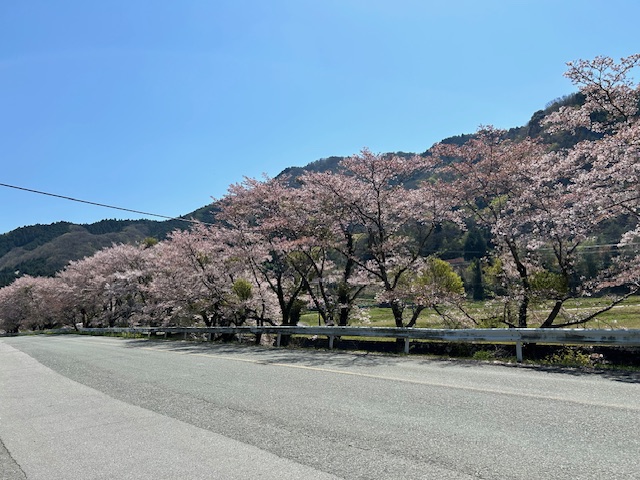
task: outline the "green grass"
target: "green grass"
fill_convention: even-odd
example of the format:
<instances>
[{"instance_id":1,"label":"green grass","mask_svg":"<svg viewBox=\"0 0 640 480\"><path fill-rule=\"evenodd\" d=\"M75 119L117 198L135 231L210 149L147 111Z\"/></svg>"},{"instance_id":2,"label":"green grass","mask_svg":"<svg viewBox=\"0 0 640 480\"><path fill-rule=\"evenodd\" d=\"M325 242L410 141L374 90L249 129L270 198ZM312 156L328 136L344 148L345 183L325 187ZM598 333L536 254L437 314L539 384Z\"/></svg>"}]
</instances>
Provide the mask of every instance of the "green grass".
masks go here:
<instances>
[{"instance_id":1,"label":"green grass","mask_svg":"<svg viewBox=\"0 0 640 480\"><path fill-rule=\"evenodd\" d=\"M590 328L619 328L640 329L640 296L635 296L627 299L619 305L600 315L586 325ZM577 304L570 305L568 309L570 312L589 311L594 311L598 308L601 308L607 304L603 299L589 298Z\"/></svg>"},{"instance_id":2,"label":"green grass","mask_svg":"<svg viewBox=\"0 0 640 480\"><path fill-rule=\"evenodd\" d=\"M606 312L585 324L576 326L582 328L617 328L640 329L640 296L633 296ZM563 313L569 317L583 316L607 305L607 298L583 298L567 301ZM351 326L395 327L395 322L390 308L371 307L367 309L369 316L369 323L350 323ZM431 310L426 310L421 313L416 326L423 328L448 328L443 323L441 318ZM551 309L552 303L532 305L530 312L530 327L538 327ZM489 312L489 308L485 302L468 302L465 306L472 316L480 318L486 316ZM301 323L312 326L318 326L318 313L313 312L302 315ZM560 323L565 320L559 318L555 323Z\"/></svg>"}]
</instances>

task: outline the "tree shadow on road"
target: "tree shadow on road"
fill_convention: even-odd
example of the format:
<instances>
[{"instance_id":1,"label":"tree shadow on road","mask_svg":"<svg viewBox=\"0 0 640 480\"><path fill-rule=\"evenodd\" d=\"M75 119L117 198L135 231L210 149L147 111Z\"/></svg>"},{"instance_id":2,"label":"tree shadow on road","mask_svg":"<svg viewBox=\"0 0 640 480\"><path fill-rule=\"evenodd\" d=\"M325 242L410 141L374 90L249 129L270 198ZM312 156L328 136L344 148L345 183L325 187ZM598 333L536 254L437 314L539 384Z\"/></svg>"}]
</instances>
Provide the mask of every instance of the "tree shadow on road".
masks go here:
<instances>
[{"instance_id":1,"label":"tree shadow on road","mask_svg":"<svg viewBox=\"0 0 640 480\"><path fill-rule=\"evenodd\" d=\"M276 364L283 363L317 368L330 366L341 367L373 367L392 362L400 362L407 357L361 351L351 351L336 349L303 348L292 346L278 348L269 346L237 343L198 342L167 340L128 340L126 346L130 348L147 348L151 347L176 353L225 356L232 356L245 361L250 361L260 364Z\"/></svg>"},{"instance_id":2,"label":"tree shadow on road","mask_svg":"<svg viewBox=\"0 0 640 480\"><path fill-rule=\"evenodd\" d=\"M365 351L361 343L343 342L333 349L324 348L322 343L300 346L276 347L233 342L228 343L178 340L140 340L128 340L126 344L127 348L153 347L158 349L187 354L233 356L241 360L267 365L283 363L318 368L331 366L338 367L374 367L382 365L392 365L410 360L422 363L436 364L444 368L455 366L460 367L515 368L531 370L549 374L561 374L575 376L594 376L624 383L640 383L640 370L618 368L609 366L577 367L550 365L529 362L521 364L508 361L495 360L491 361L482 361L469 358L458 358L417 353L409 356L395 353L395 346L391 344L384 350Z\"/></svg>"}]
</instances>

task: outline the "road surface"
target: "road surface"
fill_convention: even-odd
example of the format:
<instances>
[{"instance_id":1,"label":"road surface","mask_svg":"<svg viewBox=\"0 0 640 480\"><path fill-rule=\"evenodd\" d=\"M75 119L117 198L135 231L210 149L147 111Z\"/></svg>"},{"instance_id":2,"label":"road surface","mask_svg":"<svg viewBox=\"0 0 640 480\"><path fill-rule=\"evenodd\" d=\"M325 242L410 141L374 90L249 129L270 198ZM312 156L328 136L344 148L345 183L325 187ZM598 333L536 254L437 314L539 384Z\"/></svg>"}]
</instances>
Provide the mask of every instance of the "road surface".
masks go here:
<instances>
[{"instance_id":1,"label":"road surface","mask_svg":"<svg viewBox=\"0 0 640 480\"><path fill-rule=\"evenodd\" d=\"M356 353L292 350L67 335L0 338L0 479L224 479L473 479L640 479L640 380L637 374L591 373Z\"/></svg>"}]
</instances>

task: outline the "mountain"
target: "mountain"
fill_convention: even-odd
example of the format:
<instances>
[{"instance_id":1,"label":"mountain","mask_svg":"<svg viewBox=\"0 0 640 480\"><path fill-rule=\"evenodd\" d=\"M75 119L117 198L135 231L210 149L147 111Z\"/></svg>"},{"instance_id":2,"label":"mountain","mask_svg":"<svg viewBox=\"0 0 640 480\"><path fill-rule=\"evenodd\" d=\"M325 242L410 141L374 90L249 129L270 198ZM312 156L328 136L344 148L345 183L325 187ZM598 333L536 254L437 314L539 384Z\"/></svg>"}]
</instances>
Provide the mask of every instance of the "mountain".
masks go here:
<instances>
[{"instance_id":1,"label":"mountain","mask_svg":"<svg viewBox=\"0 0 640 480\"><path fill-rule=\"evenodd\" d=\"M207 205L177 219L163 221L141 220L103 220L92 224L78 225L63 221L47 225L36 225L19 228L7 233L0 235L0 287L11 283L18 275L49 276L61 269L70 261L81 259L115 243L137 243L150 236L162 241L170 231L188 228L190 219L194 219L207 223L214 222L213 211L216 205ZM591 132L578 132L575 136L563 135L549 136L543 131L540 122L546 115L564 105L574 105L584 101L579 93L560 98L548 103L545 109L535 112L525 126L513 128L508 131L507 136L515 140L521 139L527 136L539 136L553 148L566 147L587 136ZM305 171L315 171L319 172L336 169L343 157L331 156L310 163L303 167L290 167L281 172L278 177L287 176L293 179ZM474 134L464 134L443 139L442 143L462 144L472 138ZM412 156L412 153L396 152L400 156ZM430 155L429 149L420 155Z\"/></svg>"},{"instance_id":2,"label":"mountain","mask_svg":"<svg viewBox=\"0 0 640 480\"><path fill-rule=\"evenodd\" d=\"M81 259L94 253L98 250L119 243L138 243L151 236L162 241L172 230L187 228L191 219L207 222L213 221L212 206L205 206L178 219L163 221L141 220L123 220L109 219L90 224L79 225L63 221L45 225L36 225L19 228L7 233L0 235L0 287L11 283L17 276L25 274L36 276L51 276L64 267L69 261Z\"/></svg>"}]
</instances>

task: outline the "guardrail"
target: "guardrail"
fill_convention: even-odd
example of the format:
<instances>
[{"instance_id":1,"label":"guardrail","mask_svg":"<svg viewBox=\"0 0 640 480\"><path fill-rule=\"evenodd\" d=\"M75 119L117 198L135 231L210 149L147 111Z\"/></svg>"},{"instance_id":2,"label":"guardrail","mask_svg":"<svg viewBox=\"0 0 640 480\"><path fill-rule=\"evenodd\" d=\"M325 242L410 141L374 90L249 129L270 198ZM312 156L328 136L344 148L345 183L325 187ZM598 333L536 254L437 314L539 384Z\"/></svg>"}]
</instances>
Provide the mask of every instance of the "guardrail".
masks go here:
<instances>
[{"instance_id":1,"label":"guardrail","mask_svg":"<svg viewBox=\"0 0 640 480\"><path fill-rule=\"evenodd\" d=\"M239 327L147 327L125 328L82 328L81 332L101 334L106 333L135 333L150 336L155 335L182 334L186 340L188 334L207 334L210 341L213 334L277 334L276 344L280 347L282 335L327 336L329 341L329 349L333 348L334 339L342 337L387 338L404 339L404 352L408 354L411 340L504 344L515 344L517 361L522 363L523 357L522 344L535 343L561 345L640 346L640 330L550 329L517 328L507 329L441 329L374 327L341 327L275 326L243 326Z\"/></svg>"}]
</instances>

